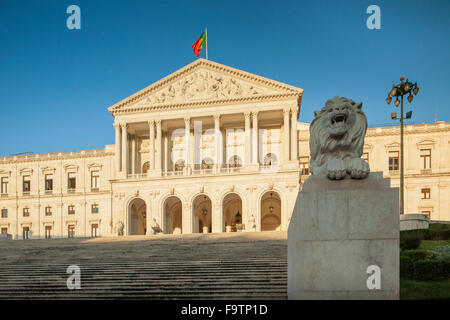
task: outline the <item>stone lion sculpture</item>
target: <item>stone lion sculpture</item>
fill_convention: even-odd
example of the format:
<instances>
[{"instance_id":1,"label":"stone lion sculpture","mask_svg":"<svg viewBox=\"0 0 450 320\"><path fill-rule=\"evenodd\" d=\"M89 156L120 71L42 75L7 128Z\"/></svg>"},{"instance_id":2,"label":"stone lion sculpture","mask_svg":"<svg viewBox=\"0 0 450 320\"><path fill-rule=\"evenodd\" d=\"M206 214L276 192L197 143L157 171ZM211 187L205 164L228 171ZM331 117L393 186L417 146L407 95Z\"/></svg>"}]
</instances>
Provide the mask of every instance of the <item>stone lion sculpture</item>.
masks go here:
<instances>
[{"instance_id":1,"label":"stone lion sculpture","mask_svg":"<svg viewBox=\"0 0 450 320\"><path fill-rule=\"evenodd\" d=\"M319 111L314 111L315 117L310 126L310 153L311 157L310 168L312 175L327 175L328 179L337 180L344 179L348 173L354 179L363 179L367 177L370 171L368 163L361 158L367 126L367 120L365 115L362 111L362 102L357 103L350 99L337 96L328 100L323 108Z\"/></svg>"},{"instance_id":2,"label":"stone lion sculpture","mask_svg":"<svg viewBox=\"0 0 450 320\"><path fill-rule=\"evenodd\" d=\"M150 224L151 227L155 235L156 234L161 234L163 231L160 227L158 223L154 217Z\"/></svg>"}]
</instances>

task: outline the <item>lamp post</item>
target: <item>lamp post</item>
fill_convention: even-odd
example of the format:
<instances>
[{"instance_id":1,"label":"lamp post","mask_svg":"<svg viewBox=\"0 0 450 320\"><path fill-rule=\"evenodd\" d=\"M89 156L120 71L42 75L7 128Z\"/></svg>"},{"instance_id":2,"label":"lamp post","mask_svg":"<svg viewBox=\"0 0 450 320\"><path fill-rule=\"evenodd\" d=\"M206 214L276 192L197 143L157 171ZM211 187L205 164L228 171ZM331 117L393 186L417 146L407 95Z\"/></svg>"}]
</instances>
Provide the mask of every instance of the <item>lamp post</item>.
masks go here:
<instances>
[{"instance_id":1,"label":"lamp post","mask_svg":"<svg viewBox=\"0 0 450 320\"><path fill-rule=\"evenodd\" d=\"M388 92L388 96L386 99L387 104L390 104L392 100L392 97L396 97L394 104L397 108L401 103L401 115L399 119L397 117L396 112L391 113L391 119L400 121L400 133L401 138L400 146L401 144L400 161L400 214L403 215L404 213L404 118L403 99L404 95L410 94L407 99L410 104L413 99L413 94L417 96L419 89L417 85L417 82L413 84L406 79L404 82L405 77L401 75L400 79L401 83L399 84L393 84L391 91ZM406 115L406 119L410 119L412 115L412 111L408 111Z\"/></svg>"}]
</instances>

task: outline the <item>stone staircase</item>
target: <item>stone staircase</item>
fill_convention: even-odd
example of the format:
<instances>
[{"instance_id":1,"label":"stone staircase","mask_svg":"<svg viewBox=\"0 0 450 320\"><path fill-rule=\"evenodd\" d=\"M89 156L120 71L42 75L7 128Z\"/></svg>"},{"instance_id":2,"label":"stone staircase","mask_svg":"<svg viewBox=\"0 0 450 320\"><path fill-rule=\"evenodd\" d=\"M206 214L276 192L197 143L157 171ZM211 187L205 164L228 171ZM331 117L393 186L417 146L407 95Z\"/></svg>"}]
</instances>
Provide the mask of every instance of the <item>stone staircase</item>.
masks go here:
<instances>
[{"instance_id":1,"label":"stone staircase","mask_svg":"<svg viewBox=\"0 0 450 320\"><path fill-rule=\"evenodd\" d=\"M286 232L262 232L260 233L243 233L196 235L173 235L80 239L9 241L0 244L0 299L287 299L287 253ZM68 265L78 265L81 270L81 290L68 290L66 283L69 276L66 272Z\"/></svg>"}]
</instances>

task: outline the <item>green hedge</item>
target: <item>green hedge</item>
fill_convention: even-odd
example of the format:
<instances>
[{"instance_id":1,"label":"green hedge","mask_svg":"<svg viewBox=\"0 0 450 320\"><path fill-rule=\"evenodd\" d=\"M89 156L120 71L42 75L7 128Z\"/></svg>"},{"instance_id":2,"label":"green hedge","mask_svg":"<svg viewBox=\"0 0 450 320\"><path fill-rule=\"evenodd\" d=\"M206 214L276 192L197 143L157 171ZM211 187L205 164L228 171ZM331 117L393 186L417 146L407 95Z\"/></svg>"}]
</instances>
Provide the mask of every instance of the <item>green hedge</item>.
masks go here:
<instances>
[{"instance_id":1,"label":"green hedge","mask_svg":"<svg viewBox=\"0 0 450 320\"><path fill-rule=\"evenodd\" d=\"M400 237L401 239L408 238L418 238L424 240L450 240L450 230L446 229L419 229L417 230L405 230L400 232Z\"/></svg>"},{"instance_id":2,"label":"green hedge","mask_svg":"<svg viewBox=\"0 0 450 320\"><path fill-rule=\"evenodd\" d=\"M424 260L431 255L425 250L403 250L401 254L402 256L406 256L410 258L413 261L411 262L415 262L419 260Z\"/></svg>"},{"instance_id":3,"label":"green hedge","mask_svg":"<svg viewBox=\"0 0 450 320\"><path fill-rule=\"evenodd\" d=\"M417 280L438 280L448 278L450 277L450 263L444 261L438 260L421 260L414 263L413 268L413 278Z\"/></svg>"},{"instance_id":4,"label":"green hedge","mask_svg":"<svg viewBox=\"0 0 450 320\"><path fill-rule=\"evenodd\" d=\"M403 250L412 250L416 249L420 246L421 240L420 238L413 238L408 237L406 238L401 238L400 241L400 248Z\"/></svg>"},{"instance_id":5,"label":"green hedge","mask_svg":"<svg viewBox=\"0 0 450 320\"><path fill-rule=\"evenodd\" d=\"M400 256L400 277L403 278L410 278L412 277L413 265L412 259L408 256Z\"/></svg>"}]
</instances>

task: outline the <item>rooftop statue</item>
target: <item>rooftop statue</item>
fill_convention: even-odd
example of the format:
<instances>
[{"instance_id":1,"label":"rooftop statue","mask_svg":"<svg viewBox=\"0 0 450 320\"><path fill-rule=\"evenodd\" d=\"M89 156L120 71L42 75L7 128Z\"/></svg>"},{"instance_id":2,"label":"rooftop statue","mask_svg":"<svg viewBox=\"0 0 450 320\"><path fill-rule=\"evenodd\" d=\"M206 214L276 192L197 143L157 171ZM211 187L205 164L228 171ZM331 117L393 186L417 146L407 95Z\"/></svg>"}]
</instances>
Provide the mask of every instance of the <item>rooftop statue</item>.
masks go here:
<instances>
[{"instance_id":1,"label":"rooftop statue","mask_svg":"<svg viewBox=\"0 0 450 320\"><path fill-rule=\"evenodd\" d=\"M315 117L310 126L310 144L311 162L310 166L312 175L325 175L332 180L337 180L344 179L348 173L352 179L363 179L367 177L370 171L369 165L365 160L361 159L367 127L367 120L365 115L362 111L362 102L357 103L350 99L336 96L328 100L323 108L319 111L314 111Z\"/></svg>"}]
</instances>

